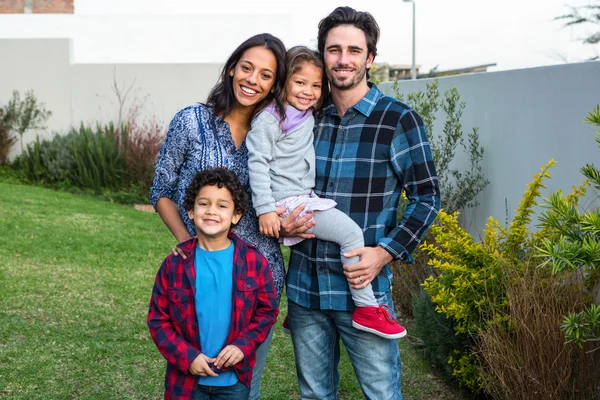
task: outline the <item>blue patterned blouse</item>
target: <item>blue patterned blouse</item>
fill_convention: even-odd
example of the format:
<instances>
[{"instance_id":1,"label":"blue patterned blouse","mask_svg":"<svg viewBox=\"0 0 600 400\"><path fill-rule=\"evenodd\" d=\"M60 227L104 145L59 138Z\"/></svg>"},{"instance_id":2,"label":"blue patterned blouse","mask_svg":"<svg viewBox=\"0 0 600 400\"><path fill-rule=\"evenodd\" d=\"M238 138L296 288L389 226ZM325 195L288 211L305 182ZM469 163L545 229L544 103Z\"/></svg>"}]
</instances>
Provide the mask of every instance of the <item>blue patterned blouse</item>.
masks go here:
<instances>
[{"instance_id":1,"label":"blue patterned blouse","mask_svg":"<svg viewBox=\"0 0 600 400\"><path fill-rule=\"evenodd\" d=\"M285 276L283 259L277 240L261 235L258 228L258 220L253 206L249 183L248 160L248 150L244 140L238 149L235 145L228 124L214 113L213 109L204 105L196 104L180 110L171 121L167 135L161 149L156 167L156 174L150 193L151 202L154 207L160 198L165 197L170 199L177 205L180 216L192 237L196 234L194 224L189 218L183 206L186 189L197 172L211 167L225 167L236 173L241 183L248 193L249 202L246 214L232 231L249 243L253 245L263 254L270 264L276 289L279 297L282 292Z\"/></svg>"}]
</instances>

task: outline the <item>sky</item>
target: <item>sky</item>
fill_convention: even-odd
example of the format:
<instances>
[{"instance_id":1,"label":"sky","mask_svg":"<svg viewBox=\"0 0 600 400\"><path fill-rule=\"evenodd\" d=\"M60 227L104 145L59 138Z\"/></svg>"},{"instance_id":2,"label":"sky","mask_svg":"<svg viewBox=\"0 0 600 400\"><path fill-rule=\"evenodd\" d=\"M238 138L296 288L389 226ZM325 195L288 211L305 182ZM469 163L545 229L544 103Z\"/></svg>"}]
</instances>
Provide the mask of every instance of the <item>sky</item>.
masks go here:
<instances>
[{"instance_id":1,"label":"sky","mask_svg":"<svg viewBox=\"0 0 600 400\"><path fill-rule=\"evenodd\" d=\"M284 1L280 0L219 0L215 1L193 0L75 0L75 16L24 16L10 20L19 22L6 25L7 17L0 17L0 37L33 36L62 37L66 35L74 38L74 62L84 63L109 62L158 62L162 63L223 62L236 45L252 34L268 31L280 37L288 47L300 44L316 47L317 23L338 5L348 5L360 10L371 12L379 23L381 32L376 61L394 64L410 64L412 60L412 4L399 0L347 0L343 3L327 0ZM582 45L579 40L589 30L584 28L563 28L561 22L552 20L557 16L568 12L567 4L574 6L589 4L594 0L416 0L416 63L421 65L421 71L426 72L436 66L441 70L493 63L498 65L490 70L502 70L583 61L600 54L600 47Z\"/></svg>"}]
</instances>

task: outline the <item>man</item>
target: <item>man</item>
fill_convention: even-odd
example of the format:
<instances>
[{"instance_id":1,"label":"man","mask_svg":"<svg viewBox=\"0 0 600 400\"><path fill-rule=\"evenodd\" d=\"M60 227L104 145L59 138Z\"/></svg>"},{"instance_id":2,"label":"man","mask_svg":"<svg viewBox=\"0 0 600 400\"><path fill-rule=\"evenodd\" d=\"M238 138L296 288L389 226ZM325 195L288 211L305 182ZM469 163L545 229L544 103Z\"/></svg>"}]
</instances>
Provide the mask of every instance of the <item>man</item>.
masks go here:
<instances>
[{"instance_id":1,"label":"man","mask_svg":"<svg viewBox=\"0 0 600 400\"><path fill-rule=\"evenodd\" d=\"M316 240L306 240L293 248L287 278L289 324L293 340L301 399L336 399L338 386L339 338L343 340L365 397L369 399L402 399L400 379L401 365L397 342L356 329L352 325L353 304L348 285L359 289L370 283L380 304L384 304L380 318L395 318L390 290L391 272L388 263L394 260L412 263L412 253L436 216L440 205L438 182L427 137L421 119L412 109L392 98L382 94L375 85L367 83L368 71L376 55L379 27L371 14L340 6L319 23L318 49L324 59L326 74L331 86L331 95L325 103L315 123L316 177L315 191L319 196L334 199L338 208L349 215L363 229L366 247L347 253L347 257L360 255L360 263L344 267L340 264L339 247L333 243ZM402 189L406 192L408 206L399 224L396 215ZM303 232L303 228L292 224L282 227L284 234Z\"/></svg>"}]
</instances>

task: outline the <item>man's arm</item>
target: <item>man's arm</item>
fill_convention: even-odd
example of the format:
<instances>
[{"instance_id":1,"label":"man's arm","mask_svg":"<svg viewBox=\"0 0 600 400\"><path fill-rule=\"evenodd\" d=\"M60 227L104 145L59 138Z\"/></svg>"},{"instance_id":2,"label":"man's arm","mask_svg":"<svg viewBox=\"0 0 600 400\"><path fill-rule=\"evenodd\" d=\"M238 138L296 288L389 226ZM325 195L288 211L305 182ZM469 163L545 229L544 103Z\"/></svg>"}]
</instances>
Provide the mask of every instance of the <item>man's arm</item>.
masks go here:
<instances>
[{"instance_id":1,"label":"man's arm","mask_svg":"<svg viewBox=\"0 0 600 400\"><path fill-rule=\"evenodd\" d=\"M390 150L390 160L395 173L400 183L399 189L404 188L408 200L408 204L399 224L385 237L380 240L377 247L367 247L349 252L344 256L349 257L358 255L361 259L359 263L344 267L345 273L351 285L355 288L363 288L376 277L387 263L399 259L409 263L413 263L412 254L437 216L440 206L440 196L438 180L431 150L422 120L414 110L406 110L402 116L394 136Z\"/></svg>"}]
</instances>

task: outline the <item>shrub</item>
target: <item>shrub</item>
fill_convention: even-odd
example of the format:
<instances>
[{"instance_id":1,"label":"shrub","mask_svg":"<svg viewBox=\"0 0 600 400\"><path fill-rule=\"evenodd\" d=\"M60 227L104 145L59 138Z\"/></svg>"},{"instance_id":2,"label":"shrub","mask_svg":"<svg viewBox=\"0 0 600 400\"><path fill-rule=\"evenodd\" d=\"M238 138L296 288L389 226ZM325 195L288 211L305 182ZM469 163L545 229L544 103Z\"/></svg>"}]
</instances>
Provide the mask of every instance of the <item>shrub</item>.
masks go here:
<instances>
[{"instance_id":1,"label":"shrub","mask_svg":"<svg viewBox=\"0 0 600 400\"><path fill-rule=\"evenodd\" d=\"M537 254L544 259L543 264L549 266L555 274L569 273L574 271L579 273L584 284L586 292L590 295L590 300L587 308L577 313L571 313L563 319L562 329L566 332L568 341L576 343L581 346L587 341L600 341L600 208L596 207L585 211L579 209L579 200L586 192L586 187L590 185L596 190L600 190L600 171L591 163L580 169L586 180L580 188L575 188L572 194L565 196L559 191L551 195L545 206L549 209L541 215L541 226L549 232L552 236L544 240ZM589 114L585 121L600 128L600 105L597 105ZM596 142L600 146L600 129L596 133Z\"/></svg>"},{"instance_id":2,"label":"shrub","mask_svg":"<svg viewBox=\"0 0 600 400\"><path fill-rule=\"evenodd\" d=\"M594 374L583 373L580 365L593 371L594 356L565 342L560 332L560 317L565 311L578 312L582 310L586 296L576 276L556 277L547 269L538 269L539 260L536 256L540 244L553 235L547 228L531 234L529 228L545 178L549 178L548 169L555 164L552 160L533 179L523 197L508 229L501 227L496 219L489 218L482 242L477 242L458 224L458 216L440 212L437 222L430 231L436 243L427 243L423 248L431 257L430 265L442 272L439 276L428 278L424 285L435 304L436 310L453 321L455 334L468 336L472 344L466 342L463 349L450 355L449 360L453 374L461 384L477 392L485 392L499 399L512 399L551 398L560 399L587 398L594 390Z\"/></svg>"},{"instance_id":3,"label":"shrub","mask_svg":"<svg viewBox=\"0 0 600 400\"><path fill-rule=\"evenodd\" d=\"M461 209L478 205L477 196L490 182L483 176L481 164L485 149L480 145L478 129L474 128L465 134L461 121L466 104L461 98L456 88L445 92L443 98L440 98L439 83L437 79L427 84L424 92L418 91L408 95L407 101L420 115L428 134L433 156L436 166L442 197L442 208L450 214ZM414 254L415 265L405 265L399 262L392 263L394 274L393 295L396 306L402 315L409 317L413 315L412 300L419 297L422 290L421 285L427 277L439 275L437 271L428 265L429 256L418 248ZM466 170L459 169L452 163L460 147L468 155L469 161ZM442 129L435 130L436 115L440 109L444 112L445 120ZM398 81L394 85L395 97L404 102L404 96L398 92ZM399 209L400 216L404 209L403 205Z\"/></svg>"},{"instance_id":4,"label":"shrub","mask_svg":"<svg viewBox=\"0 0 600 400\"><path fill-rule=\"evenodd\" d=\"M57 135L50 140L39 139L28 145L24 152L15 160L14 164L22 178L28 182L36 182L62 188L72 186L81 189L89 189L109 200L123 203L148 202L148 190L154 178L154 165L163 140L160 126L155 122L139 126L134 123L122 126L117 130L112 122L104 126L97 124L94 129L83 125L65 135Z\"/></svg>"},{"instance_id":5,"label":"shrub","mask_svg":"<svg viewBox=\"0 0 600 400\"><path fill-rule=\"evenodd\" d=\"M15 166L19 168L24 179L30 182L38 182L46 184L61 183L75 186L81 188L88 188L100 193L103 188L116 189L123 186L124 165L121 153L116 143L117 132L111 124L104 127L97 125L95 131L91 128L81 125L79 129L73 129L65 136L57 135L51 140L38 140L29 144L25 150L14 162Z\"/></svg>"},{"instance_id":6,"label":"shrub","mask_svg":"<svg viewBox=\"0 0 600 400\"><path fill-rule=\"evenodd\" d=\"M421 117L428 135L431 148L437 171L442 196L442 208L448 212L452 213L466 207L473 207L478 205L477 196L490 182L483 176L481 164L484 154L484 150L479 141L478 128L474 128L465 135L461 121L462 115L467 103L463 102L457 89L453 88L445 92L443 99L440 99L439 84L437 79L427 84L424 92L418 91L407 95L407 102ZM470 161L466 170L462 170L452 164L460 146L468 156ZM435 129L436 114L441 108L444 112L445 118L443 129L439 130ZM398 90L398 80L394 82L395 97L400 101L404 101L404 97Z\"/></svg>"},{"instance_id":7,"label":"shrub","mask_svg":"<svg viewBox=\"0 0 600 400\"><path fill-rule=\"evenodd\" d=\"M124 151L124 158L126 169L126 174L127 180L130 186L136 186L139 192L147 194L154 180L155 168L157 157L164 139L163 128L154 120L140 125L134 121L128 125L126 140L126 147Z\"/></svg>"},{"instance_id":8,"label":"shrub","mask_svg":"<svg viewBox=\"0 0 600 400\"><path fill-rule=\"evenodd\" d=\"M455 322L451 319L447 318L443 313L436 312L435 305L427 291L421 291L420 295L413 300L414 320L415 324L414 331L415 335L420 338L423 344L423 354L426 360L432 365L442 370L444 376L451 377L453 370L449 362L450 357L455 354L462 352L472 344L469 337L465 335L455 333Z\"/></svg>"},{"instance_id":9,"label":"shrub","mask_svg":"<svg viewBox=\"0 0 600 400\"><path fill-rule=\"evenodd\" d=\"M565 343L564 336L560 329L560 321L563 315L569 311L581 309L586 297L580 280L572 272L558 279L547 268L538 268L535 258L522 263L522 269L518 269L511 265L503 265L501 270L502 286L506 289L508 324L489 324L477 334L478 353L481 359L481 373L485 386L485 390L497 399L515 399L528 400L533 398L554 399L594 399L595 376L589 371L597 371L600 364L595 363L594 355L576 347ZM586 350L592 350L589 346Z\"/></svg>"},{"instance_id":10,"label":"shrub","mask_svg":"<svg viewBox=\"0 0 600 400\"><path fill-rule=\"evenodd\" d=\"M91 188L98 192L105 188L112 190L124 187L125 167L124 160L118 145L118 141L119 131L115 129L112 123L104 127L97 125L95 133L91 128L81 125L79 129L79 133L71 144L70 150L75 164L75 168L73 172L73 183L77 186Z\"/></svg>"}]
</instances>

